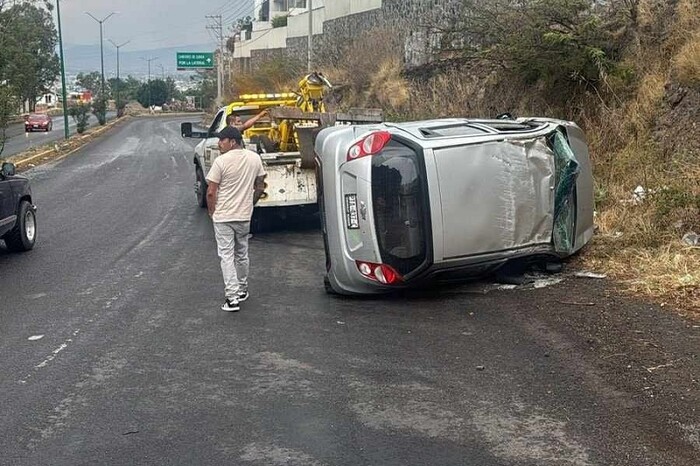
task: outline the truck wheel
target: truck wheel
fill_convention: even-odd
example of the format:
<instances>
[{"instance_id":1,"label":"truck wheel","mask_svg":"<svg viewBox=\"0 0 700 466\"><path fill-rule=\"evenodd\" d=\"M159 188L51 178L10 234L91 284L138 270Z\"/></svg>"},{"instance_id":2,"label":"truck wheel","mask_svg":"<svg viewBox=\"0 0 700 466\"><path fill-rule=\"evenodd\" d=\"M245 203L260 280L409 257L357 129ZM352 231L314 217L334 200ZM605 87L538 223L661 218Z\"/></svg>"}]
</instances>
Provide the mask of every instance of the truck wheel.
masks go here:
<instances>
[{"instance_id":1,"label":"truck wheel","mask_svg":"<svg viewBox=\"0 0 700 466\"><path fill-rule=\"evenodd\" d=\"M201 168L198 165L196 169L196 173L195 192L198 206L202 208L207 208L207 200L206 196L207 188L207 184Z\"/></svg>"},{"instance_id":2,"label":"truck wheel","mask_svg":"<svg viewBox=\"0 0 700 466\"><path fill-rule=\"evenodd\" d=\"M10 251L18 252L31 250L35 244L37 229L35 212L31 205L28 201L24 200L20 203L18 218L15 227L3 237L7 246Z\"/></svg>"}]
</instances>

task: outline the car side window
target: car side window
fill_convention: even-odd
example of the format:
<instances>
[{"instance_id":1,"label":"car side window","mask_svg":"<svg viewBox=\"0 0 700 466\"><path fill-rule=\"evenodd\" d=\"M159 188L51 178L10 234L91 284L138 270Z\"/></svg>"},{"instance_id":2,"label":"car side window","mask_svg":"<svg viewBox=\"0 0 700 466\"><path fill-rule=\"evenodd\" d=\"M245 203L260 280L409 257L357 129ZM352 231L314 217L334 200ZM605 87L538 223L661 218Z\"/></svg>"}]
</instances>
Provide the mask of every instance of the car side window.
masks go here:
<instances>
[{"instance_id":1,"label":"car side window","mask_svg":"<svg viewBox=\"0 0 700 466\"><path fill-rule=\"evenodd\" d=\"M221 124L223 118L224 112L224 110L220 110L217 114L209 129L208 136L211 137L215 133L219 131L219 127Z\"/></svg>"}]
</instances>

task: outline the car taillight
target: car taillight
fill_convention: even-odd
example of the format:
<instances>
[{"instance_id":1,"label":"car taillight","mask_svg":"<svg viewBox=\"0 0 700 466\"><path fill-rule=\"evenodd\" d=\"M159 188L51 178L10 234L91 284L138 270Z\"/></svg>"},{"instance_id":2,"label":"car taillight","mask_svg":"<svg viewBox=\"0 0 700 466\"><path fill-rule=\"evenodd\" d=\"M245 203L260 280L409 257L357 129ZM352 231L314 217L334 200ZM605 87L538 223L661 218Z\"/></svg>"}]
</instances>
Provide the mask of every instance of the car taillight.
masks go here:
<instances>
[{"instance_id":1,"label":"car taillight","mask_svg":"<svg viewBox=\"0 0 700 466\"><path fill-rule=\"evenodd\" d=\"M352 145L348 151L346 160L349 161L355 160L369 155L373 155L379 153L391 139L391 134L387 131L374 131L366 135L361 139Z\"/></svg>"},{"instance_id":2,"label":"car taillight","mask_svg":"<svg viewBox=\"0 0 700 466\"><path fill-rule=\"evenodd\" d=\"M399 283L403 281L403 279L400 274L389 265L372 263L358 260L356 263L358 269L363 276L370 279L381 283L390 285Z\"/></svg>"}]
</instances>

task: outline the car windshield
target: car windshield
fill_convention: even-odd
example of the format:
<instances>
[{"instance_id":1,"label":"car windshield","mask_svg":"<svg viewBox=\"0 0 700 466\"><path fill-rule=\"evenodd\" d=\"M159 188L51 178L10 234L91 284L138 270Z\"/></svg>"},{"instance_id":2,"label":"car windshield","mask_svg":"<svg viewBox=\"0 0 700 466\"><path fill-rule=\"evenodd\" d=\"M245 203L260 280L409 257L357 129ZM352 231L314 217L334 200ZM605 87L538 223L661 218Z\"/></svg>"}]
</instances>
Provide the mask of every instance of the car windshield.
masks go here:
<instances>
[{"instance_id":1,"label":"car windshield","mask_svg":"<svg viewBox=\"0 0 700 466\"><path fill-rule=\"evenodd\" d=\"M427 244L425 218L426 211L422 177L417 154L409 147L392 140L379 155L372 156L372 199L377 239L383 263L391 266L404 276L411 273L423 264L426 259Z\"/></svg>"},{"instance_id":2,"label":"car windshield","mask_svg":"<svg viewBox=\"0 0 700 466\"><path fill-rule=\"evenodd\" d=\"M29 118L29 120L34 121L42 121L46 119L47 118L43 115L30 115Z\"/></svg>"}]
</instances>

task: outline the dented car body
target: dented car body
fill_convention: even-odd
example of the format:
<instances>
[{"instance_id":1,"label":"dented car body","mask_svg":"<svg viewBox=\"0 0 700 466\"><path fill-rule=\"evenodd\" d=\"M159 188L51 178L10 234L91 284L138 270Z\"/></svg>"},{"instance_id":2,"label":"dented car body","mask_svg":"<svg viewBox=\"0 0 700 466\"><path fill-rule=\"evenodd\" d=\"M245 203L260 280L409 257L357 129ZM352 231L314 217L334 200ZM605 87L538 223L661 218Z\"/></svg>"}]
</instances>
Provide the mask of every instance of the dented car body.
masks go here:
<instances>
[{"instance_id":1,"label":"dented car body","mask_svg":"<svg viewBox=\"0 0 700 466\"><path fill-rule=\"evenodd\" d=\"M412 122L326 128L318 135L315 146L320 205L326 253L326 287L329 292L348 294L381 293L435 279L485 275L514 259L529 258L547 260L564 258L576 252L591 239L593 232L593 185L590 160L584 133L572 122L539 118L522 118L515 120L446 119Z\"/></svg>"}]
</instances>

